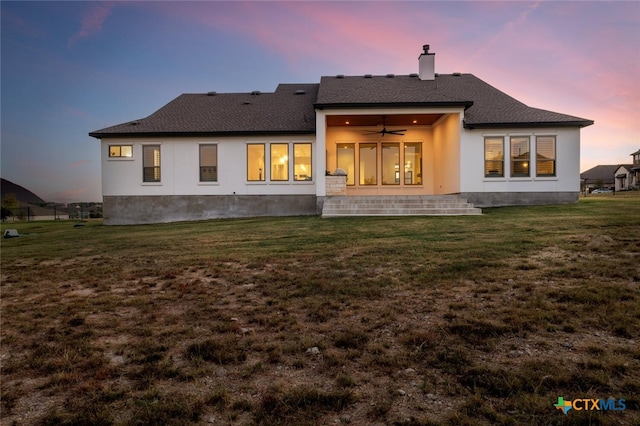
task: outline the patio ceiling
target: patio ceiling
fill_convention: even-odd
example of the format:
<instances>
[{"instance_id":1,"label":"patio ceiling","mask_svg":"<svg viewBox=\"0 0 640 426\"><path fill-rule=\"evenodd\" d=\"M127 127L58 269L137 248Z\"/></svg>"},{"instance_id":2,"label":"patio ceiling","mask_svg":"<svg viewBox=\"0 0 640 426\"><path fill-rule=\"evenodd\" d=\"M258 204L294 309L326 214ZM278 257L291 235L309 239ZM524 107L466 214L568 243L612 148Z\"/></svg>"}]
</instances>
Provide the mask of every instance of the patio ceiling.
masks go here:
<instances>
[{"instance_id":1,"label":"patio ceiling","mask_svg":"<svg viewBox=\"0 0 640 426\"><path fill-rule=\"evenodd\" d=\"M372 115L331 115L327 116L327 126L333 127L336 126L383 126L383 120L386 126L400 126L423 125L432 125L444 115L442 114L407 114L389 115L376 114Z\"/></svg>"}]
</instances>

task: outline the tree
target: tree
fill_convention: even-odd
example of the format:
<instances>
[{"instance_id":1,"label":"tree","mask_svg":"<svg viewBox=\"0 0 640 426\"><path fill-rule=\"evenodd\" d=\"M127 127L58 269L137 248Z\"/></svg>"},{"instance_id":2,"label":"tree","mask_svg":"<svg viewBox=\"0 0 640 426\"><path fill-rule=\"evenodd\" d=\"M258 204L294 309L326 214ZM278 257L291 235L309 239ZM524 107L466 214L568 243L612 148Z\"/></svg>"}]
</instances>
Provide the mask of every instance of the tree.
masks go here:
<instances>
[{"instance_id":1,"label":"tree","mask_svg":"<svg viewBox=\"0 0 640 426\"><path fill-rule=\"evenodd\" d=\"M16 194L12 193L7 193L2 200L2 207L6 208L11 210L19 208L19 205Z\"/></svg>"},{"instance_id":2,"label":"tree","mask_svg":"<svg viewBox=\"0 0 640 426\"><path fill-rule=\"evenodd\" d=\"M12 193L7 193L3 198L1 204L1 220L4 222L8 217L15 216L17 211L19 215L20 207L17 198L16 194Z\"/></svg>"},{"instance_id":3,"label":"tree","mask_svg":"<svg viewBox=\"0 0 640 426\"><path fill-rule=\"evenodd\" d=\"M2 208L1 206L1 218L2 222L5 222L7 218L13 216L13 214L11 210L3 206Z\"/></svg>"}]
</instances>

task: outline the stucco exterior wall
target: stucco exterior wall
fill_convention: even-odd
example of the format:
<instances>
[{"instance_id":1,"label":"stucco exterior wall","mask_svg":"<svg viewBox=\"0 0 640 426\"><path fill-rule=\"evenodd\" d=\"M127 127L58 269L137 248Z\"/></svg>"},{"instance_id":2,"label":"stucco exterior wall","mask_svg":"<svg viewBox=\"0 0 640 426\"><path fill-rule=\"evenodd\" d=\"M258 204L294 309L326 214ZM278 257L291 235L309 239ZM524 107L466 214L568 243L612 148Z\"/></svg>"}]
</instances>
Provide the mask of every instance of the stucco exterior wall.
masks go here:
<instances>
[{"instance_id":1,"label":"stucco exterior wall","mask_svg":"<svg viewBox=\"0 0 640 426\"><path fill-rule=\"evenodd\" d=\"M543 129L518 129L517 131L505 129L462 130L460 144L462 153L460 173L461 179L460 193L485 193L489 194L508 193L520 194L525 193L546 193L573 194L569 198L577 200L577 196L580 190L580 132L578 128L548 128ZM556 176L550 177L536 177L535 172L535 136L556 136ZM530 165L531 175L527 177L511 177L510 152L509 136L526 136L530 138L531 161ZM484 177L484 137L497 136L504 138L504 168L504 177ZM504 196L503 200L514 199L519 197ZM533 202L536 198L531 198L532 204L544 204L541 202ZM497 199L487 195L486 199Z\"/></svg>"},{"instance_id":2,"label":"stucco exterior wall","mask_svg":"<svg viewBox=\"0 0 640 426\"><path fill-rule=\"evenodd\" d=\"M433 194L445 194L456 193L460 191L460 178L461 156L467 153L461 153L459 140L460 140L461 119L459 114L448 114L434 124L433 135Z\"/></svg>"},{"instance_id":3,"label":"stucco exterior wall","mask_svg":"<svg viewBox=\"0 0 640 426\"><path fill-rule=\"evenodd\" d=\"M431 126L409 126L404 135L363 135L364 128L340 126L325 127L327 112L317 112L317 137L265 137L105 139L101 141L104 224L153 223L235 217L310 215L320 214L324 198L328 193L324 170L334 171L337 165L335 143L352 142L423 142L422 160L423 185L387 185L347 187L347 195L417 195L459 193L479 207L577 202L580 188L579 170L580 148L580 132L579 128L527 129L509 130L501 129L467 130L462 127L463 112L459 109L437 111L421 109L410 110L402 109L368 110L357 110L360 114L427 113L444 113L443 117ZM247 181L247 147L248 143L265 143L265 158L269 162L269 143L289 143L289 180L283 182L271 181L265 166L266 181ZM510 177L510 136L528 136L530 140L531 177ZM556 136L556 175L552 177L535 177L536 148L535 137ZM504 138L504 177L488 178L484 176L484 140L487 136ZM313 171L311 181L293 181L293 143L311 143ZM161 145L161 183L143 183L142 149L145 144ZM199 182L200 144L218 144L218 182ZM109 158L109 145L133 145L132 158ZM330 111L334 114L354 114L354 110Z\"/></svg>"},{"instance_id":4,"label":"stucco exterior wall","mask_svg":"<svg viewBox=\"0 0 640 426\"><path fill-rule=\"evenodd\" d=\"M243 137L225 138L206 138L104 139L101 143L102 179L102 191L104 197L115 196L138 196L201 195L315 195L317 182L324 180L324 169L313 168L312 181L293 181L293 143L312 143L312 151L316 146L314 138L284 136L286 137L252 138ZM266 156L268 162L270 143L289 143L289 181L270 181L268 173L265 181L255 182L247 182L247 143L266 143ZM218 144L218 182L199 182L199 144ZM161 182L143 182L143 171L142 150L143 145L161 145ZM108 153L109 145L133 145L133 158L109 158ZM312 152L312 161L316 162L317 152ZM324 156L324 150L320 155Z\"/></svg>"}]
</instances>

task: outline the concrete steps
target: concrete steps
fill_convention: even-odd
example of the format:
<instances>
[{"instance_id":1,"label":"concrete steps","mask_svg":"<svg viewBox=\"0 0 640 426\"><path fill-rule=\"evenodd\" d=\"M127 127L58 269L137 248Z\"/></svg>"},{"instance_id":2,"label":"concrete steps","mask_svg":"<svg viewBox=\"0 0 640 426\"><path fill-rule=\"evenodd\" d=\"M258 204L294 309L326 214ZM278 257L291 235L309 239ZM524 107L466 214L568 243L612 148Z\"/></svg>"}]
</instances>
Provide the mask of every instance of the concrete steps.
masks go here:
<instances>
[{"instance_id":1,"label":"concrete steps","mask_svg":"<svg viewBox=\"0 0 640 426\"><path fill-rule=\"evenodd\" d=\"M475 207L460 196L454 195L431 195L427 196L329 196L325 198L321 217L364 216L406 216L431 215L435 216L450 215L482 215L481 209Z\"/></svg>"}]
</instances>

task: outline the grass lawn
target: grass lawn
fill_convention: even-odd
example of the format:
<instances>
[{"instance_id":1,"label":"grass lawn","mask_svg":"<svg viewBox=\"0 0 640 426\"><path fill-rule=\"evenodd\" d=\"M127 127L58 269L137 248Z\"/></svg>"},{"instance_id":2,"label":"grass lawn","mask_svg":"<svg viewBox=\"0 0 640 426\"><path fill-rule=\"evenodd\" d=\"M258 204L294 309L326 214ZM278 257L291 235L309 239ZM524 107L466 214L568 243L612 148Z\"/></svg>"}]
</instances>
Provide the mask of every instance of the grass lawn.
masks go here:
<instances>
[{"instance_id":1,"label":"grass lawn","mask_svg":"<svg viewBox=\"0 0 640 426\"><path fill-rule=\"evenodd\" d=\"M2 230L15 227L23 236L1 241L1 424L37 425L68 424L230 424L549 425L635 425L640 423L640 193L584 197L574 205L485 209L483 216L453 217L320 218L316 217L240 219L138 226L104 226L97 220L76 228L71 221L2 224ZM625 411L556 410L558 396L566 400L611 398L627 400Z\"/></svg>"}]
</instances>

